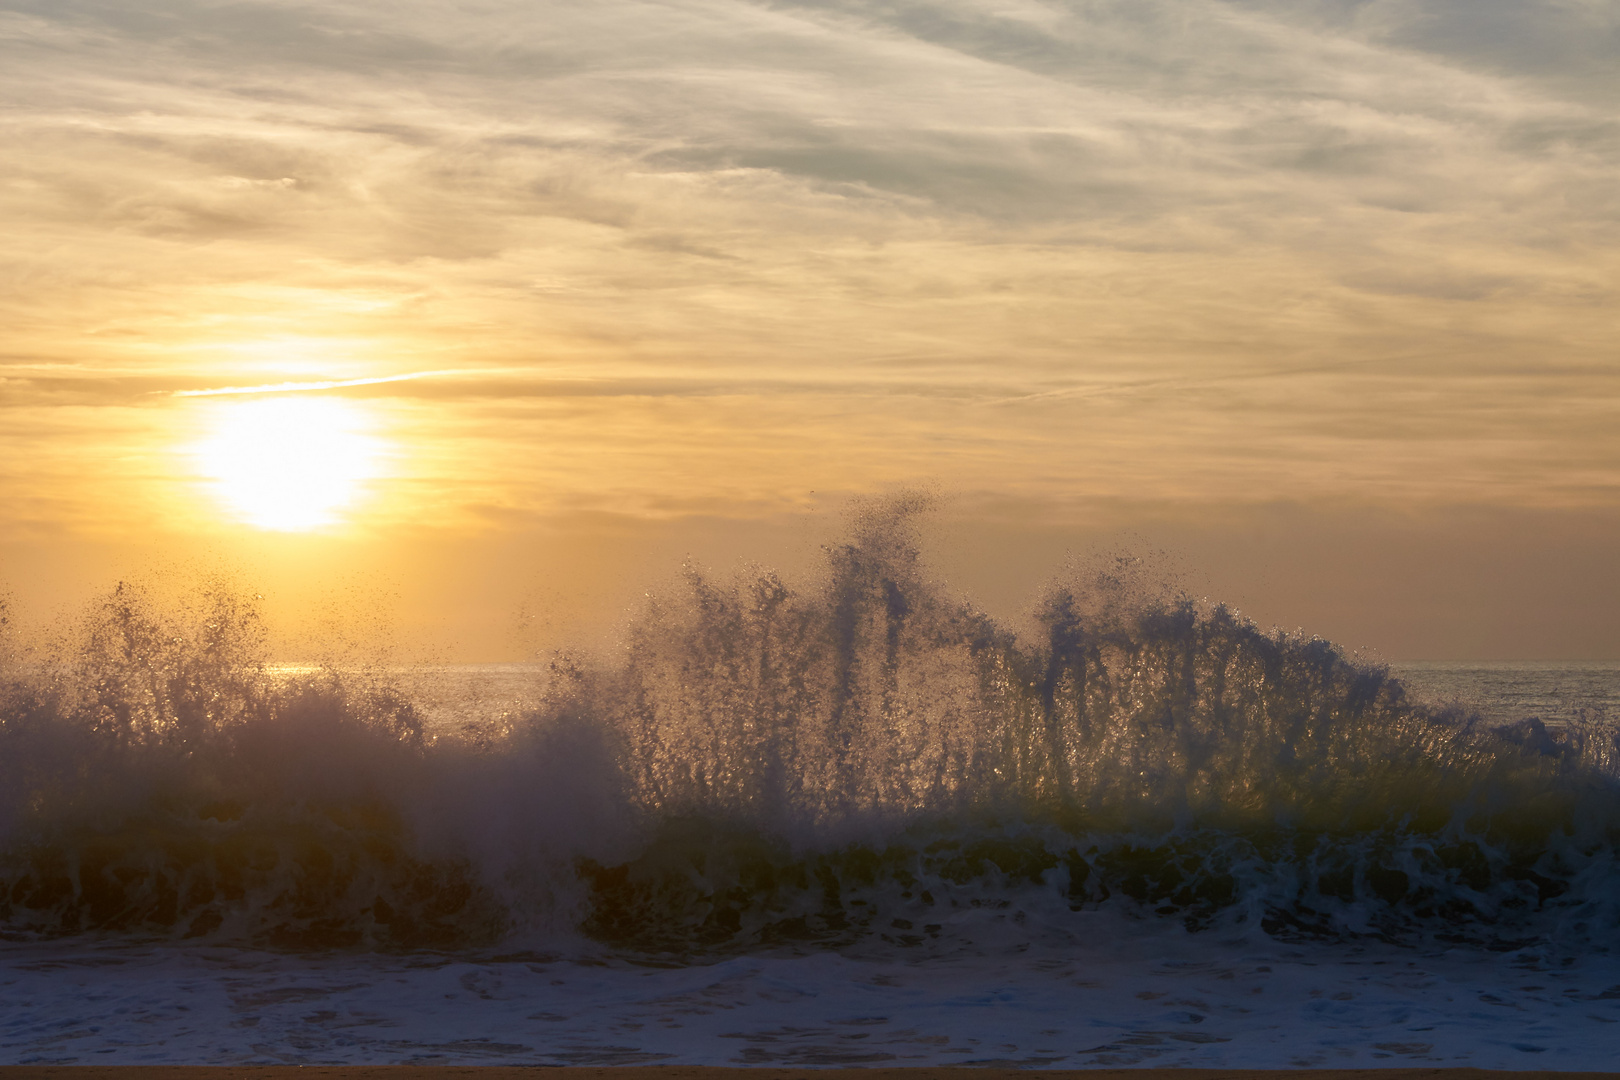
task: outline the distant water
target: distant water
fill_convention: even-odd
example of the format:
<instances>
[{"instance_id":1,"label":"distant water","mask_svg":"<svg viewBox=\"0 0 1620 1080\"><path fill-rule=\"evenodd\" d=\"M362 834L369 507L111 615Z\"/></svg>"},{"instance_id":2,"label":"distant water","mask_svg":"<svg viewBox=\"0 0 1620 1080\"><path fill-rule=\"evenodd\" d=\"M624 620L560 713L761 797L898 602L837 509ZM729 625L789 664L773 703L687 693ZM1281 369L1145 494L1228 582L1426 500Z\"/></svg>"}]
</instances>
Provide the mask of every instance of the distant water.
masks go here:
<instances>
[{"instance_id":1,"label":"distant water","mask_svg":"<svg viewBox=\"0 0 1620 1080\"><path fill-rule=\"evenodd\" d=\"M1356 665L1328 641L1277 634L1163 593L1126 561L1052 585L1036 633L1016 633L961 601L922 568L903 518L877 516L829 551L823 577L793 586L767 572L720 581L694 572L651 598L612 656L493 667L335 668L265 665L252 600L215 592L170 612L123 586L86 615L75 652L0 677L0 1063L435 1062L1292 1066L1462 1064L1498 1068L1610 1068L1620 1022L1620 752L1614 665Z\"/></svg>"},{"instance_id":2,"label":"distant water","mask_svg":"<svg viewBox=\"0 0 1620 1080\"><path fill-rule=\"evenodd\" d=\"M347 669L342 673L351 679L358 675L401 692L418 712L430 737L452 736L468 727L497 726L521 721L522 717L538 708L546 692L552 671L549 663L510 663L388 666L365 672ZM294 681L323 669L306 664L273 664L267 669L272 678Z\"/></svg>"},{"instance_id":3,"label":"distant water","mask_svg":"<svg viewBox=\"0 0 1620 1080\"><path fill-rule=\"evenodd\" d=\"M1533 717L1553 726L1583 718L1620 717L1620 661L1413 661L1390 662L1389 670L1415 700L1438 709L1458 707L1494 724L1509 724ZM518 715L535 704L544 691L550 668L546 663L499 663L400 667L388 669L387 678L408 688L435 731L454 731L465 724ZM297 674L316 670L306 665L286 665L276 670Z\"/></svg>"},{"instance_id":4,"label":"distant water","mask_svg":"<svg viewBox=\"0 0 1620 1080\"><path fill-rule=\"evenodd\" d=\"M1454 704L1478 713L1492 722L1510 723L1534 716L1549 724L1564 724L1582 717L1620 717L1620 661L1408 661L1391 664L1391 672L1402 681L1415 698L1439 706Z\"/></svg>"}]
</instances>

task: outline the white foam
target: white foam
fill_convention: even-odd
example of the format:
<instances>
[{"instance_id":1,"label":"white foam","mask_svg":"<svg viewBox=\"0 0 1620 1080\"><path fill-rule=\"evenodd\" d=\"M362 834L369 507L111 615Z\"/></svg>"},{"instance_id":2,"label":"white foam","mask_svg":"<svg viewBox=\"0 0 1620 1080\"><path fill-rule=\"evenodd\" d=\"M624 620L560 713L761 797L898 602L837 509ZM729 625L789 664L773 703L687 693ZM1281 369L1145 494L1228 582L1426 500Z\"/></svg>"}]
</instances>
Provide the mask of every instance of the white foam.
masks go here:
<instances>
[{"instance_id":1,"label":"white foam","mask_svg":"<svg viewBox=\"0 0 1620 1080\"><path fill-rule=\"evenodd\" d=\"M909 960L897 955L755 955L681 967L647 967L619 959L358 954L288 955L237 949L104 943L8 944L0 954L0 1062L86 1064L416 1063L901 1065L1010 1064L1034 1067L1133 1066L1261 1067L1453 1065L1574 1070L1611 1068L1620 1031L1620 959L1602 954L1549 966L1536 953L1421 952L1385 946L1285 946L1266 939L1236 941L1138 922L1130 936L1098 912L1094 944Z\"/></svg>"}]
</instances>

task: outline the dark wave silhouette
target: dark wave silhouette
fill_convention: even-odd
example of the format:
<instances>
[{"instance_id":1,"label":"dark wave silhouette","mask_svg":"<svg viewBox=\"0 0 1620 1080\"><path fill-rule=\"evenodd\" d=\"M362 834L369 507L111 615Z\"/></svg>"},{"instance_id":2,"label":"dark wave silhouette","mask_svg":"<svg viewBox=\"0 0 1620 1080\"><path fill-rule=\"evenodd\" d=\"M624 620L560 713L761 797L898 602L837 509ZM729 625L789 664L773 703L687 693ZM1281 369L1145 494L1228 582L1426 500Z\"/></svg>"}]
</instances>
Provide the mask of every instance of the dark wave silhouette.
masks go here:
<instances>
[{"instance_id":1,"label":"dark wave silhouette","mask_svg":"<svg viewBox=\"0 0 1620 1080\"><path fill-rule=\"evenodd\" d=\"M1155 588L1128 557L1051 585L1039 610L1039 634L1018 634L948 593L920 564L907 502L873 508L827 556L822 576L796 589L766 570L720 580L695 570L647 603L612 663L557 658L534 706L520 716L452 732L430 730L408 696L378 672L330 670L289 678L268 668L255 603L229 589L202 589L188 606L166 610L125 584L98 601L63 652L6 670L0 706L0 925L9 936L116 933L305 947L439 948L589 938L619 949L676 954L763 947L959 948L941 913L968 909L1063 912L1109 905L1198 927L1241 925L1282 936L1606 947L1620 938L1614 898L1620 879L1620 740L1599 720L1551 731L1533 719L1504 729L1413 703L1385 670L1354 663L1330 642L1263 630L1230 612Z\"/></svg>"}]
</instances>

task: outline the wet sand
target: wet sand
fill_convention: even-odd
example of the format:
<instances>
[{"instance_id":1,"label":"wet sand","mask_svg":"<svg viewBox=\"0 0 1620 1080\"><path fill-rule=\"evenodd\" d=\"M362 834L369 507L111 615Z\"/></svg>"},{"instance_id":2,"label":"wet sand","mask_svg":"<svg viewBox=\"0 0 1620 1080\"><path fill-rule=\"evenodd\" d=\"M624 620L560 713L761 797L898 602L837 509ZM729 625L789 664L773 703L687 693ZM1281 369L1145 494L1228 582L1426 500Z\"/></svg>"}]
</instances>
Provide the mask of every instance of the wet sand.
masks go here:
<instances>
[{"instance_id":1,"label":"wet sand","mask_svg":"<svg viewBox=\"0 0 1620 1080\"><path fill-rule=\"evenodd\" d=\"M452 1080L533 1080L541 1070L549 1080L921 1080L944 1073L969 1073L973 1080L1144 1080L1245 1080L1252 1077L1268 1080L1537 1080L1567 1077L1585 1080L1620 1080L1620 1072L1505 1071L1459 1068L1411 1068L1260 1070L1158 1069L1032 1070L966 1066L903 1068L820 1068L806 1069L765 1067L657 1066L652 1067L442 1066L428 1065L390 1066L0 1066L0 1080L156 1080L173 1077L177 1080Z\"/></svg>"}]
</instances>

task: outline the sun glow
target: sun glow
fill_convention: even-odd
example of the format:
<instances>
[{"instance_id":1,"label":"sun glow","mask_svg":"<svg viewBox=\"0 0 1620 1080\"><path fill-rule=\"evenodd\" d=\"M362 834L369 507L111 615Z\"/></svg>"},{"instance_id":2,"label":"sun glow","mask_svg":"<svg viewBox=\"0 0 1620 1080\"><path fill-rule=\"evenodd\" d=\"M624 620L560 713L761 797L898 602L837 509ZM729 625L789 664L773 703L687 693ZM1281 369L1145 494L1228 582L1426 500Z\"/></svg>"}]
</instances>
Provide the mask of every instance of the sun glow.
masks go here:
<instances>
[{"instance_id":1,"label":"sun glow","mask_svg":"<svg viewBox=\"0 0 1620 1080\"><path fill-rule=\"evenodd\" d=\"M217 497L236 519L263 529L296 532L336 525L365 491L366 482L378 476L385 443L370 434L371 418L352 402L331 398L286 396L217 405L212 434L192 447L201 474L208 480Z\"/></svg>"}]
</instances>

